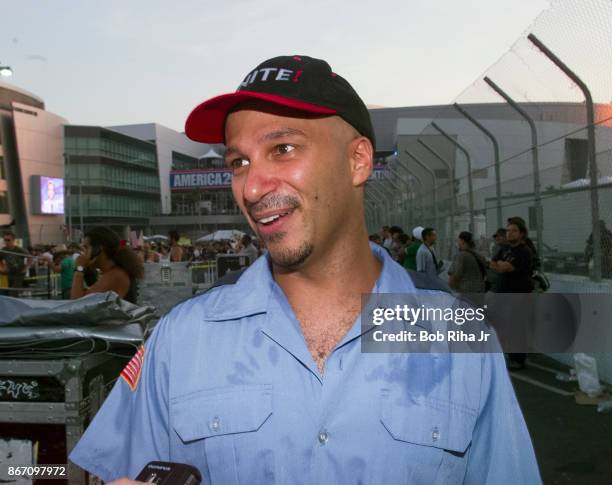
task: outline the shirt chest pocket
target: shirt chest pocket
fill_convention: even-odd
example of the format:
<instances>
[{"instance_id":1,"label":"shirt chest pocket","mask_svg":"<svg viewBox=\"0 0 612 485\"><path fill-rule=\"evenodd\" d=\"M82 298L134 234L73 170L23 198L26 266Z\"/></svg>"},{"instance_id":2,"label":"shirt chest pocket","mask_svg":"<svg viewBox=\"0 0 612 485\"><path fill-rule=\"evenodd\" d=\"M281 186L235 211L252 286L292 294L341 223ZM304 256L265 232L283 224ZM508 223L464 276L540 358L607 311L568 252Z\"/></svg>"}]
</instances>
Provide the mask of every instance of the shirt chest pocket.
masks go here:
<instances>
[{"instance_id":1,"label":"shirt chest pocket","mask_svg":"<svg viewBox=\"0 0 612 485\"><path fill-rule=\"evenodd\" d=\"M466 470L468 448L471 442L476 419L476 411L448 401L421 398L413 399L395 396L384 391L381 396L380 421L384 428L391 437L389 455L394 463L388 463L387 470L390 475L384 483L411 484L427 483L434 485L463 483Z\"/></svg>"},{"instance_id":2,"label":"shirt chest pocket","mask_svg":"<svg viewBox=\"0 0 612 485\"><path fill-rule=\"evenodd\" d=\"M274 458L272 450L268 445L271 433L266 424L272 414L272 385L231 386L204 390L173 399L171 403L171 421L179 440L173 458L198 466L208 482L213 484L234 485L250 483L274 483Z\"/></svg>"}]
</instances>

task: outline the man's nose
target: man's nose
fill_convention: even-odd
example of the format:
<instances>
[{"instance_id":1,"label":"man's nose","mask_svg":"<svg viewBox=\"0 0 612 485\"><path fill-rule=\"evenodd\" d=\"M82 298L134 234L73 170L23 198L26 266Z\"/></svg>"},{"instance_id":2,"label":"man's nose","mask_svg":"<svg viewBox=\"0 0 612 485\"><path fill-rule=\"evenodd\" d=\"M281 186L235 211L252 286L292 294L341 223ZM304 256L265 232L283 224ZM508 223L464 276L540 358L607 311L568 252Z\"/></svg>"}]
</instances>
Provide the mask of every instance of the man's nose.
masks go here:
<instances>
[{"instance_id":1,"label":"man's nose","mask_svg":"<svg viewBox=\"0 0 612 485\"><path fill-rule=\"evenodd\" d=\"M243 198L249 203L256 203L269 193L274 191L278 185L278 179L277 174L274 169L273 165L265 160L251 160L243 187Z\"/></svg>"}]
</instances>

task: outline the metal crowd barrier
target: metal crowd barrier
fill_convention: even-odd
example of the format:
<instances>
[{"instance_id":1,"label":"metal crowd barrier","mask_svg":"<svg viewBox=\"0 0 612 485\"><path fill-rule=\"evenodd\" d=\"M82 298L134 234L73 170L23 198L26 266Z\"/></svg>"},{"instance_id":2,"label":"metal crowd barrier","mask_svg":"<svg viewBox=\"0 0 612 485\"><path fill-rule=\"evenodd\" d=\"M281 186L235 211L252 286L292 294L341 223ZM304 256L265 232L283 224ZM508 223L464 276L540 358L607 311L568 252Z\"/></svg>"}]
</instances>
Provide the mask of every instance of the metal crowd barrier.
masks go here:
<instances>
[{"instance_id":1,"label":"metal crowd barrier","mask_svg":"<svg viewBox=\"0 0 612 485\"><path fill-rule=\"evenodd\" d=\"M46 298L50 299L60 297L62 293L61 290L61 275L58 273L51 273L45 275L30 277L24 279L25 286L22 290L21 296L27 298Z\"/></svg>"},{"instance_id":2,"label":"metal crowd barrier","mask_svg":"<svg viewBox=\"0 0 612 485\"><path fill-rule=\"evenodd\" d=\"M23 298L46 299L55 299L61 297L61 281L59 273L52 273L44 275L24 278L24 287L0 287L0 293L9 296Z\"/></svg>"},{"instance_id":3,"label":"metal crowd barrier","mask_svg":"<svg viewBox=\"0 0 612 485\"><path fill-rule=\"evenodd\" d=\"M214 284L217 278L217 264L216 260L205 260L191 265L192 282L194 286L195 292L204 291Z\"/></svg>"},{"instance_id":4,"label":"metal crowd barrier","mask_svg":"<svg viewBox=\"0 0 612 485\"><path fill-rule=\"evenodd\" d=\"M24 287L0 287L0 294L16 297L47 299L55 298L61 295L61 291L60 274L51 272L49 266L44 266L39 268L46 273L43 275L24 278ZM30 260L43 260L48 264L48 260L42 256L36 256L28 253L24 254L20 252L12 251L4 248L0 250L0 254L12 254Z\"/></svg>"}]
</instances>

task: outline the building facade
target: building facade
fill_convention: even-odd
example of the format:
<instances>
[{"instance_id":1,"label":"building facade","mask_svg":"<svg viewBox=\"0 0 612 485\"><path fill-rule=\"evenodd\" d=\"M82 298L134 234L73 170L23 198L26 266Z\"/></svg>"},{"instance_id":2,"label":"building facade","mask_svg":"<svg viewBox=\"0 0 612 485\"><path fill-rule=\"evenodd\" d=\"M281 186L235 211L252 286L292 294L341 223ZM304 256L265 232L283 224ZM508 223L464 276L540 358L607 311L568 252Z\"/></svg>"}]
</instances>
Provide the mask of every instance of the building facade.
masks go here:
<instances>
[{"instance_id":1,"label":"building facade","mask_svg":"<svg viewBox=\"0 0 612 485\"><path fill-rule=\"evenodd\" d=\"M63 159L64 145L63 128L67 121L58 115L46 111L43 100L32 94L9 84L0 83L0 227L12 230L25 246L48 242L57 242L64 241L66 236L64 216L64 166Z\"/></svg>"},{"instance_id":2,"label":"building facade","mask_svg":"<svg viewBox=\"0 0 612 485\"><path fill-rule=\"evenodd\" d=\"M67 189L67 220L78 240L78 233L90 227L100 225L110 227L126 237L131 230L146 230L152 217L159 215L161 211L160 184L156 149L155 144L122 134L102 127L67 125L65 129L65 154Z\"/></svg>"},{"instance_id":3,"label":"building facade","mask_svg":"<svg viewBox=\"0 0 612 485\"><path fill-rule=\"evenodd\" d=\"M458 233L469 228L471 203L475 237L485 240L512 215L524 218L534 240L541 239L544 255L565 255L569 259L584 259L585 246L594 225L591 216L594 198L598 200L600 220L612 228L612 213L609 209L612 188L612 104L598 104L594 105L595 123L593 127L598 186L597 194L591 189L588 152L586 111L584 103L519 103L520 108L533 120L535 130L533 134L527 121L506 103L467 104L457 107L452 105L376 109L371 112L377 138L378 156L386 156L385 165L395 172L389 175L398 187L410 195L402 208L398 199L391 203L394 210L383 212L387 223L410 227L417 225L430 225L439 228L439 244L451 248ZM386 186L387 194L381 194L383 187L377 186L378 198L386 197L389 201L397 188ZM468 114L490 133L495 142L466 117L464 113ZM382 217L370 217L370 228L374 230ZM370 202L371 214L380 209ZM496 187L499 176L499 195Z\"/></svg>"},{"instance_id":4,"label":"building facade","mask_svg":"<svg viewBox=\"0 0 612 485\"><path fill-rule=\"evenodd\" d=\"M158 161L162 210L160 215L151 218L149 229L151 234L164 234L169 230L177 230L192 240L219 229L236 229L250 232L248 225L235 203L231 191L231 173L225 168L222 156L224 152L224 145L210 145L191 141L184 134L158 124L152 123L136 125L114 126L111 129L155 144Z\"/></svg>"}]
</instances>

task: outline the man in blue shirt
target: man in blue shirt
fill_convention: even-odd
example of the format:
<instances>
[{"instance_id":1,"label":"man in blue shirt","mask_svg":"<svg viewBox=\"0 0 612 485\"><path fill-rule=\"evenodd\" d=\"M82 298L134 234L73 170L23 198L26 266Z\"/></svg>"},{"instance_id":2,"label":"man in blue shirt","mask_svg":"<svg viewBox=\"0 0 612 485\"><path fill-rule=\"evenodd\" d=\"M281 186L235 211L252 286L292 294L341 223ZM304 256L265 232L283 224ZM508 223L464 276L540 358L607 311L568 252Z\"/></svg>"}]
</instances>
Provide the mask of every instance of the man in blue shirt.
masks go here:
<instances>
[{"instance_id":1,"label":"man in blue shirt","mask_svg":"<svg viewBox=\"0 0 612 485\"><path fill-rule=\"evenodd\" d=\"M364 217L364 186L372 171L375 139L367 108L349 84L322 61L303 56L270 58L248 74L236 93L216 97L198 106L187 119L186 134L195 141L226 144L225 162L233 172L232 188L236 201L268 252L239 276L177 306L162 319L147 342L122 373L121 378L69 458L105 481L134 476L151 460L187 463L199 468L205 484L277 484L541 483L528 432L513 392L501 353L362 353L361 294L376 293L445 294L418 277L413 278L381 248L369 243ZM123 478L116 484L134 483Z\"/></svg>"}]
</instances>

